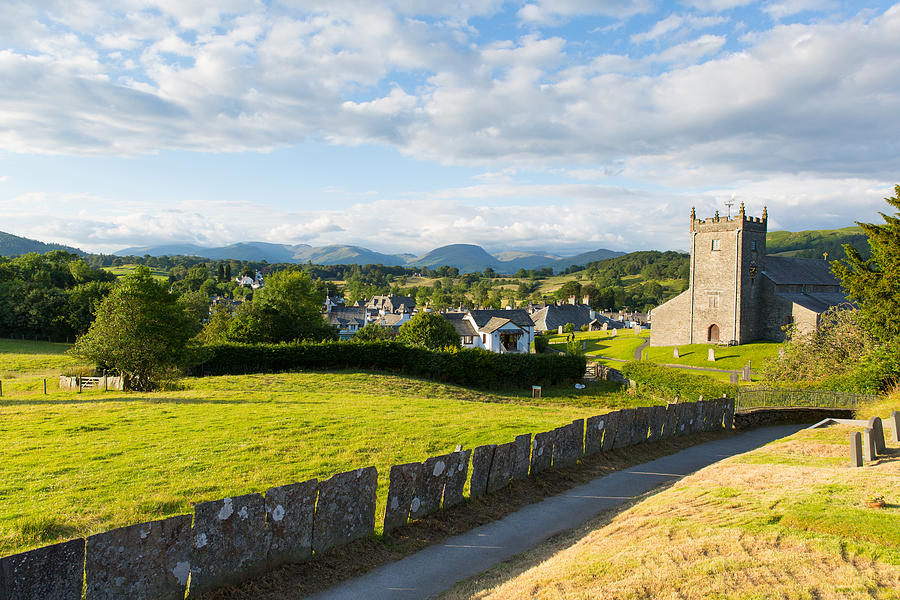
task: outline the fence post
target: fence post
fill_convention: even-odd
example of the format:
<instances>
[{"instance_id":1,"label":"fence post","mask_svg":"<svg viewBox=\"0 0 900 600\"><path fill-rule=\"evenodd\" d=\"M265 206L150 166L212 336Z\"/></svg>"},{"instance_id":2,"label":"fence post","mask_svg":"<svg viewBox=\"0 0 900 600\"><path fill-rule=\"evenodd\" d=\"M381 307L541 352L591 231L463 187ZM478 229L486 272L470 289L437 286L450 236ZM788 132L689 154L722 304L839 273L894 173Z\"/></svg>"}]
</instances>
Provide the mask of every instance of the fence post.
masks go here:
<instances>
[{"instance_id":1,"label":"fence post","mask_svg":"<svg viewBox=\"0 0 900 600\"><path fill-rule=\"evenodd\" d=\"M43 392L45 396L47 393L47 382L45 377L43 380Z\"/></svg>"},{"instance_id":2,"label":"fence post","mask_svg":"<svg viewBox=\"0 0 900 600\"><path fill-rule=\"evenodd\" d=\"M2 397L2 381L0 381L0 397Z\"/></svg>"}]
</instances>

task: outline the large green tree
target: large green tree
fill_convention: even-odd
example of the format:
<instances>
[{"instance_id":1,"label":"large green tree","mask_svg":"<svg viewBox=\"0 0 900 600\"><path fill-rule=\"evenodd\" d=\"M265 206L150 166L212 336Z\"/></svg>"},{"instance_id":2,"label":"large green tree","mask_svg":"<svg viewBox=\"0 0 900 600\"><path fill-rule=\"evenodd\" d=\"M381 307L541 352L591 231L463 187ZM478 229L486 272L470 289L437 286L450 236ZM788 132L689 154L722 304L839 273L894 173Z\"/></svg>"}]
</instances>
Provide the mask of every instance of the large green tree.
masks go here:
<instances>
[{"instance_id":1,"label":"large green tree","mask_svg":"<svg viewBox=\"0 0 900 600\"><path fill-rule=\"evenodd\" d=\"M455 328L449 321L439 314L431 312L419 312L400 327L397 339L407 345L418 346L436 350L448 347L460 347L460 338Z\"/></svg>"},{"instance_id":2,"label":"large green tree","mask_svg":"<svg viewBox=\"0 0 900 600\"><path fill-rule=\"evenodd\" d=\"M848 258L834 263L833 271L839 278L850 299L858 305L865 326L875 337L883 342L895 344L900 334L900 241L900 212L893 215L881 214L885 224L857 223L867 234L872 258L865 259L857 249L848 244L843 246ZM894 187L895 196L884 198L894 208L900 210L900 184Z\"/></svg>"},{"instance_id":3,"label":"large green tree","mask_svg":"<svg viewBox=\"0 0 900 600\"><path fill-rule=\"evenodd\" d=\"M300 340L315 340L334 339L336 335L334 329L328 325L323 316L324 291L316 285L308 274L298 269L276 273L267 277L263 286L254 292L253 300L240 306L228 326L226 336L228 340L249 343L273 343Z\"/></svg>"},{"instance_id":4,"label":"large green tree","mask_svg":"<svg viewBox=\"0 0 900 600\"><path fill-rule=\"evenodd\" d=\"M197 331L196 323L184 309L177 296L169 292L167 283L155 281L147 267L138 267L133 273L123 278L98 306L96 318L87 333L79 338L72 350L75 355L92 362L102 368L115 370L122 374L133 389L148 390L166 373L186 359L188 341Z\"/></svg>"}]
</instances>

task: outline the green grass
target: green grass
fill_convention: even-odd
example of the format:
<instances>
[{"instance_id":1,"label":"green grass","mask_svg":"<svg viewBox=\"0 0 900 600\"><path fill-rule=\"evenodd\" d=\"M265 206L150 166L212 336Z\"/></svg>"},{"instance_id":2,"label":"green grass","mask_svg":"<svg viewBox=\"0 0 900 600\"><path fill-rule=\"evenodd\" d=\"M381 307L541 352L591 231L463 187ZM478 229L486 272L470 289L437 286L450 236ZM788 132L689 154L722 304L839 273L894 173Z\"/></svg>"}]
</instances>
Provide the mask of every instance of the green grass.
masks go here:
<instances>
[{"instance_id":1,"label":"green grass","mask_svg":"<svg viewBox=\"0 0 900 600\"><path fill-rule=\"evenodd\" d=\"M5 442L0 471L0 556L65 539L192 511L192 503L246 493L316 477L322 479L353 468L375 465L379 470L378 517L382 516L390 466L452 451L458 443L469 449L479 444L511 441L516 434L542 431L615 408L651 403L621 392L606 381L577 390L572 386L545 387L543 399L531 400L530 391L487 392L416 379L366 372L308 372L183 379L174 390L146 393L50 391L46 396L33 389L5 389L0 402L0 438ZM47 354L24 352L20 345L5 345L0 364L16 366L13 372L21 381L36 377L31 368L62 367L70 360L58 345L46 345Z\"/></svg>"},{"instance_id":2,"label":"green grass","mask_svg":"<svg viewBox=\"0 0 900 600\"><path fill-rule=\"evenodd\" d=\"M68 344L0 339L0 378L4 398L13 394L43 391L43 379L47 379L48 391L58 389L58 375L79 368L79 360L64 353L72 346Z\"/></svg>"},{"instance_id":3,"label":"green grass","mask_svg":"<svg viewBox=\"0 0 900 600\"><path fill-rule=\"evenodd\" d=\"M575 332L577 342L587 341L585 354L590 358L597 359L601 357L625 360L634 360L634 351L649 339L649 331L642 331L640 335L635 335L632 329L620 329L615 337L609 332L598 331L590 332ZM550 337L551 346L559 350L565 350L566 334L560 335L556 334Z\"/></svg>"},{"instance_id":4,"label":"green grass","mask_svg":"<svg viewBox=\"0 0 900 600\"><path fill-rule=\"evenodd\" d=\"M754 370L763 365L766 360L776 356L781 343L775 342L755 342L736 346L717 346L706 344L694 344L677 346L679 353L679 358L673 358L673 346L651 347L647 348L648 360L662 364L674 364L732 370L740 370L750 361ZM714 362L707 361L709 348L714 348L716 359Z\"/></svg>"},{"instance_id":5,"label":"green grass","mask_svg":"<svg viewBox=\"0 0 900 600\"><path fill-rule=\"evenodd\" d=\"M133 264L124 265L105 267L103 269L114 274L120 278L126 275L133 273L138 266ZM154 268L150 268L151 274L155 279L168 281L168 271L164 269Z\"/></svg>"}]
</instances>

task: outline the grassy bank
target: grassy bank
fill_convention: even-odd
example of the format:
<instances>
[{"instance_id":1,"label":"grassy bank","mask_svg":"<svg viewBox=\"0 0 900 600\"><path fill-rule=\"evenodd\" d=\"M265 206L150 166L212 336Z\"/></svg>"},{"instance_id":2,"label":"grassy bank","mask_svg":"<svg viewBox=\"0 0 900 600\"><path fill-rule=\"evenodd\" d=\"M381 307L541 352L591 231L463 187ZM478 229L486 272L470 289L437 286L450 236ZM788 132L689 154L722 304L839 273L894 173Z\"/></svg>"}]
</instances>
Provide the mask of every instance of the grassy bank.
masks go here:
<instances>
[{"instance_id":1,"label":"grassy bank","mask_svg":"<svg viewBox=\"0 0 900 600\"><path fill-rule=\"evenodd\" d=\"M900 446L892 444L893 455L861 469L847 469L849 428L834 427L822 430L806 431L704 469L618 514L603 515L584 528L561 537L454 588L444 599L569 598L681 598L689 600L711 598L900 598ZM866 508L865 501L873 494L883 495L888 503L885 509Z\"/></svg>"}]
</instances>

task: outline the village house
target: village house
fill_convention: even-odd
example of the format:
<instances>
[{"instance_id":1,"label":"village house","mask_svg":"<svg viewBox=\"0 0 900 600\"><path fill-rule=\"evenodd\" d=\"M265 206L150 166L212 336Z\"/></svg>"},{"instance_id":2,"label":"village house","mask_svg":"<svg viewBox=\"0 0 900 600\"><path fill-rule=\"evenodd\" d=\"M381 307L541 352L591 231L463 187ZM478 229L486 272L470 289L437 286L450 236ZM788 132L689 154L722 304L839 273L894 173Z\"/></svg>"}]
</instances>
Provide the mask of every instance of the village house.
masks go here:
<instances>
[{"instance_id":1,"label":"village house","mask_svg":"<svg viewBox=\"0 0 900 600\"><path fill-rule=\"evenodd\" d=\"M365 304L370 313L382 315L389 314L409 314L413 313L416 306L415 299L411 297L388 295L374 296Z\"/></svg>"},{"instance_id":2,"label":"village house","mask_svg":"<svg viewBox=\"0 0 900 600\"><path fill-rule=\"evenodd\" d=\"M480 348L497 353L529 353L531 344L534 339L534 324L527 312L521 309L508 309L506 310L472 310L462 313L443 313L444 317L453 324L460 336L462 347L467 348Z\"/></svg>"}]
</instances>

